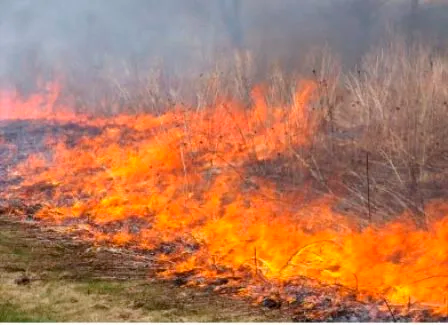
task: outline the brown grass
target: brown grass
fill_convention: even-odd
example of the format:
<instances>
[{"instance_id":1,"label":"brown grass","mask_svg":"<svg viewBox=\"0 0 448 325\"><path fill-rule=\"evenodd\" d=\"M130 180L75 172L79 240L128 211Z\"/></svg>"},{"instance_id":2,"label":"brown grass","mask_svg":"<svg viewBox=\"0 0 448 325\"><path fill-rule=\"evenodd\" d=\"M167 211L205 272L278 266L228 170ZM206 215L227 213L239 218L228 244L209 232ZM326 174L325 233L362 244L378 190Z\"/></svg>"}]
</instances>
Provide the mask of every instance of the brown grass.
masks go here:
<instances>
[{"instance_id":1,"label":"brown grass","mask_svg":"<svg viewBox=\"0 0 448 325\"><path fill-rule=\"evenodd\" d=\"M278 178L302 176L293 181L298 190L311 177L317 185L316 191L331 193L340 198L342 209L347 213L370 222L388 221L406 210L411 211L422 227L428 222L425 207L427 202L444 196L443 190L448 182L446 175L447 157L446 132L448 101L448 60L446 54L420 44L410 45L395 35L365 55L361 65L350 70L345 69L329 48L311 49L303 55L299 69L288 71L276 64L261 69L254 64L260 61L254 54L242 50L216 61L214 68L199 75L185 75L181 78L164 71L160 62L154 63L149 69L141 70L135 62L104 62L105 70L94 80L85 80L75 74L66 80L70 97L76 97L79 111L105 115L123 112L160 114L180 104L196 111L212 107L223 98L236 98L251 106L251 89L262 82L267 90L265 99L268 106L283 104L290 108L298 80L313 79L318 85L317 98L312 104L313 111L320 119L320 130L315 133L310 148L291 148L294 153L289 160L284 162L286 173ZM187 116L184 128L189 129Z\"/></svg>"}]
</instances>

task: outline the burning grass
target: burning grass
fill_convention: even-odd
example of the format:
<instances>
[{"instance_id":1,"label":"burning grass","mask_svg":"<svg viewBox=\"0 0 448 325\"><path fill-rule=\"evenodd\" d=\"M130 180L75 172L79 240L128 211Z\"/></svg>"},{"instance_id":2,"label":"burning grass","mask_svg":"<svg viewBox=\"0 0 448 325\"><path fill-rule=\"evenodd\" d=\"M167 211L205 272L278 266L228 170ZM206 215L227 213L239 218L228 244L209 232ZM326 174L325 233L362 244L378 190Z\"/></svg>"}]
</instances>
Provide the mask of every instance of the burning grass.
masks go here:
<instances>
[{"instance_id":1,"label":"burning grass","mask_svg":"<svg viewBox=\"0 0 448 325\"><path fill-rule=\"evenodd\" d=\"M219 296L212 292L179 287L170 282L162 281L148 276L150 270L157 266L148 261L149 256L144 260L137 254L128 253L124 251L95 247L61 233L31 222L23 223L18 221L13 213L8 216L0 214L0 309L0 321L10 322L87 321L139 321L143 322L174 321L262 321L287 320L287 315L282 315L276 310L263 310L251 306L247 303Z\"/></svg>"},{"instance_id":2,"label":"burning grass","mask_svg":"<svg viewBox=\"0 0 448 325\"><path fill-rule=\"evenodd\" d=\"M328 314L309 316L322 319L350 305L361 310L360 302L371 303L371 313L394 318L427 310L442 317L446 312L448 237L446 198L438 188L446 185L446 168L434 168L430 161L443 166L445 150L439 130L444 121L448 66L442 57L436 60L421 49L417 56L401 56L401 60L366 61L367 72L350 77L345 98L338 98L337 84L314 71L314 80L296 82L288 99L278 104L267 100L268 87L256 87L251 93L251 108L236 100L218 99L212 106L196 110L177 104L164 114L120 115L106 118L65 115L40 123L54 123L60 128L73 131L47 137L34 146L28 144L29 156L17 160L11 134L2 134L3 159L12 169L3 171L8 178L3 196L8 203L18 198L35 207L31 216L92 241L151 253L164 268L155 273L159 277L175 279L177 284L205 287L218 283L216 291L249 298L276 309L284 302L300 311L307 310L303 293L317 289L332 300L327 305L317 298L308 302L315 310L326 310ZM17 115L34 107L36 102L48 102L52 108L58 87L50 86L49 101L33 96L28 101L9 95L3 110ZM405 96L400 93L404 88L413 92ZM20 178L20 182L13 182L12 175Z\"/></svg>"}]
</instances>

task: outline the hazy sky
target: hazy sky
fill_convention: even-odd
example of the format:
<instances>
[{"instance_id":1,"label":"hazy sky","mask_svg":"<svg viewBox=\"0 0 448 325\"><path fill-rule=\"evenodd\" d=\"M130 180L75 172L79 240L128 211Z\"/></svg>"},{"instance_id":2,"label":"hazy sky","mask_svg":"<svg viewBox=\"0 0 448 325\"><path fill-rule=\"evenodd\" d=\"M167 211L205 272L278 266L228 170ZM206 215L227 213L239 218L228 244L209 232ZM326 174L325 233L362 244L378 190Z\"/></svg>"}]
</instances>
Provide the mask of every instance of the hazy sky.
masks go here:
<instances>
[{"instance_id":1,"label":"hazy sky","mask_svg":"<svg viewBox=\"0 0 448 325\"><path fill-rule=\"evenodd\" d=\"M94 71L104 69L105 63L113 61L116 66L120 61L147 62L158 60L179 70L206 66L206 61L213 62L213 56L231 47L231 36L219 1L230 7L233 0L39 0L0 0L0 75L4 76L31 74L33 69L44 70L56 67L66 69L80 67ZM245 47L270 61L279 56L291 61L300 60L300 56L313 44L328 44L351 60L358 55L389 26L400 25L408 13L410 0L393 0L380 9L377 5L381 0L242 0L238 16L240 25L234 20L229 27L240 33ZM437 19L430 19L432 23L437 25ZM444 18L437 9L440 21Z\"/></svg>"}]
</instances>

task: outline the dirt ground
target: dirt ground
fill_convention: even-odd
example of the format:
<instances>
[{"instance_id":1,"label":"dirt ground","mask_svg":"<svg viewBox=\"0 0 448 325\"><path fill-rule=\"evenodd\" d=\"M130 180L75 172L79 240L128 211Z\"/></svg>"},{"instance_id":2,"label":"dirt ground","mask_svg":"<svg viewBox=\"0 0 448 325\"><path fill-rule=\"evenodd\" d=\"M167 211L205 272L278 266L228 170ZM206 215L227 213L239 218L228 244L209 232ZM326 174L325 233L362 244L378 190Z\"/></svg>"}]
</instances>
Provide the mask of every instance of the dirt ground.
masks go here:
<instances>
[{"instance_id":1,"label":"dirt ground","mask_svg":"<svg viewBox=\"0 0 448 325\"><path fill-rule=\"evenodd\" d=\"M286 321L290 320L278 310L272 310L254 306L244 301L230 298L205 290L180 287L171 281L166 281L151 278L151 268L157 267L149 260L145 260L115 249L102 249L66 236L55 231L41 228L31 222L27 223L16 220L12 216L0 215L0 322L28 321L103 322L107 321L172 322L200 321L213 322L226 321L239 322L262 321Z\"/></svg>"}]
</instances>

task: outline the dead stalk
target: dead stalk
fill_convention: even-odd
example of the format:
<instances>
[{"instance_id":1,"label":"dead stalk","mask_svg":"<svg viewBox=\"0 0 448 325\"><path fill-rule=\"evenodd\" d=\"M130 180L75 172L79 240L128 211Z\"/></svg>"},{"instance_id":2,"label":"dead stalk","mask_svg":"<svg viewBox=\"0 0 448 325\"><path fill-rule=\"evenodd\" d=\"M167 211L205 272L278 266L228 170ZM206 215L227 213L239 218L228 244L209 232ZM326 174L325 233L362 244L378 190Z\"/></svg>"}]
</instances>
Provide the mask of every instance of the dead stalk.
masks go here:
<instances>
[{"instance_id":1,"label":"dead stalk","mask_svg":"<svg viewBox=\"0 0 448 325\"><path fill-rule=\"evenodd\" d=\"M258 266L257 251L256 246L254 249L254 276L257 277L258 273Z\"/></svg>"},{"instance_id":2,"label":"dead stalk","mask_svg":"<svg viewBox=\"0 0 448 325\"><path fill-rule=\"evenodd\" d=\"M369 162L369 152L366 152L366 169L367 187L367 200L368 212L369 222L372 222L371 206L370 193L370 181Z\"/></svg>"},{"instance_id":3,"label":"dead stalk","mask_svg":"<svg viewBox=\"0 0 448 325\"><path fill-rule=\"evenodd\" d=\"M384 301L386 305L393 320L393 322L397 322L397 320L388 302L386 298L383 298L383 302Z\"/></svg>"},{"instance_id":4,"label":"dead stalk","mask_svg":"<svg viewBox=\"0 0 448 325\"><path fill-rule=\"evenodd\" d=\"M188 179L186 163L185 162L183 146L181 144L180 149L181 159L183 167L184 176L185 186L184 184L184 189L185 195L186 195L189 189L188 183Z\"/></svg>"}]
</instances>

